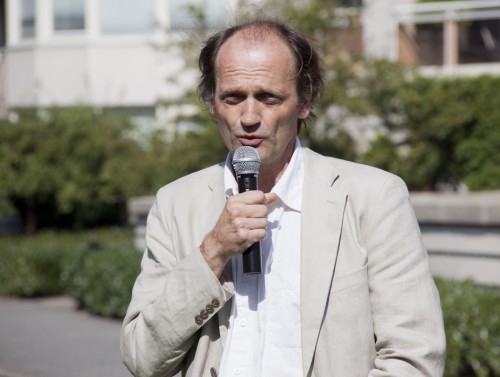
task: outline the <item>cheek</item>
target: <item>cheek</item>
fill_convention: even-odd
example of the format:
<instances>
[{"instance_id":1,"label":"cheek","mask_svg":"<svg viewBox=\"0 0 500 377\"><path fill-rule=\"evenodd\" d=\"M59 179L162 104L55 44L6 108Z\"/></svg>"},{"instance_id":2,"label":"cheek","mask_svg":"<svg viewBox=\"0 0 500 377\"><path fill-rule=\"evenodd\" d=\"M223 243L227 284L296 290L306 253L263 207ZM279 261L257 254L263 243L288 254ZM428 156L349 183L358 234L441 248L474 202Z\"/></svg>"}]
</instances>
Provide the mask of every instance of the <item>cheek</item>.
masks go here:
<instances>
[{"instance_id":1,"label":"cheek","mask_svg":"<svg viewBox=\"0 0 500 377\"><path fill-rule=\"evenodd\" d=\"M279 136L283 141L284 142L288 144L289 141L295 139L297 135L297 123L296 119L292 119L280 132L280 136Z\"/></svg>"},{"instance_id":2,"label":"cheek","mask_svg":"<svg viewBox=\"0 0 500 377\"><path fill-rule=\"evenodd\" d=\"M228 150L232 150L232 146L231 139L232 139L231 134L232 134L227 125L219 121L218 123L219 133L222 140L224 144Z\"/></svg>"},{"instance_id":3,"label":"cheek","mask_svg":"<svg viewBox=\"0 0 500 377\"><path fill-rule=\"evenodd\" d=\"M296 111L294 114L290 115L284 119L282 121L278 131L283 137L288 138L294 137L297 135L297 131L298 115Z\"/></svg>"}]
</instances>

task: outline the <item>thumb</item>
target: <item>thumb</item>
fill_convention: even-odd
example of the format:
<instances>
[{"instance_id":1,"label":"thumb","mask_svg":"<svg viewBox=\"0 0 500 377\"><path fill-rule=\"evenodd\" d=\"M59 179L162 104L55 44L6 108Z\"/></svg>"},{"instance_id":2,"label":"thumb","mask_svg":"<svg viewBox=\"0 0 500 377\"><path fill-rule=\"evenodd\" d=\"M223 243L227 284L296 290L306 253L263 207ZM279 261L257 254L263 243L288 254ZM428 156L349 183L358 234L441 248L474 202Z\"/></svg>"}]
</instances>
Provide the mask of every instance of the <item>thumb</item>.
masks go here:
<instances>
[{"instance_id":1,"label":"thumb","mask_svg":"<svg viewBox=\"0 0 500 377\"><path fill-rule=\"evenodd\" d=\"M278 197L276 193L272 192L265 194L265 200L266 198L265 204L267 205L271 204L278 199Z\"/></svg>"}]
</instances>

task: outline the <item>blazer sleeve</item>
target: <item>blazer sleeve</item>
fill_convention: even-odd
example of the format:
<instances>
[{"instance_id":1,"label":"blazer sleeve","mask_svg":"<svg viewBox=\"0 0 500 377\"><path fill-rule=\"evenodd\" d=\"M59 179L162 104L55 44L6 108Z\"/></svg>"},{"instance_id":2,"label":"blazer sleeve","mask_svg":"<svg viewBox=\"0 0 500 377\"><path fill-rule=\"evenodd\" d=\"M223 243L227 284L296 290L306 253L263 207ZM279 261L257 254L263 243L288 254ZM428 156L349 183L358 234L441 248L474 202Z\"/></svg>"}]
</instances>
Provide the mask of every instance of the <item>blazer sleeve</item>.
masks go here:
<instances>
[{"instance_id":1,"label":"blazer sleeve","mask_svg":"<svg viewBox=\"0 0 500 377\"><path fill-rule=\"evenodd\" d=\"M168 211L172 199L160 189L147 220L146 242L147 246L141 262L141 271L135 283L130 304L122 326L121 337L121 351L124 362L134 376L172 376L182 369L186 354L197 341L197 331L220 310L230 295L223 287L205 262L198 249L188 250L181 250L178 242L172 235L172 216ZM206 309L208 304L210 310L204 313L205 319L199 313Z\"/></svg>"},{"instance_id":2,"label":"blazer sleeve","mask_svg":"<svg viewBox=\"0 0 500 377\"><path fill-rule=\"evenodd\" d=\"M369 291L376 345L376 358L374 362L374 368L369 375L374 377L391 376L441 376L444 368L445 342L444 330L439 296L431 274L426 250L423 244L418 224L411 205L407 188L401 179L392 175L385 182L371 203L362 227L368 258L367 268L368 272Z\"/></svg>"}]
</instances>

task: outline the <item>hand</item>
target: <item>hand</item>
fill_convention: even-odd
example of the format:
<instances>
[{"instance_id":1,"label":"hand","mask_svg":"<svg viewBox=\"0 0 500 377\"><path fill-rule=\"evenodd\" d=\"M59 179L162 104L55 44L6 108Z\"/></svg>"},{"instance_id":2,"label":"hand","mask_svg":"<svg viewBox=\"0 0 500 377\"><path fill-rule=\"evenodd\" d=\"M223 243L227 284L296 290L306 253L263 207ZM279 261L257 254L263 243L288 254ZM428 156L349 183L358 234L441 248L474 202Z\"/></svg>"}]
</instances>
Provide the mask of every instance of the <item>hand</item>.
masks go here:
<instances>
[{"instance_id":1,"label":"hand","mask_svg":"<svg viewBox=\"0 0 500 377\"><path fill-rule=\"evenodd\" d=\"M277 198L276 194L272 193L265 194L261 191L250 191L229 197L218 221L214 228L205 238L200 247L202 255L205 259L216 276L220 276L225 266L231 257L242 253L254 243L266 238L267 234L266 230L268 210L267 205L275 201Z\"/></svg>"}]
</instances>

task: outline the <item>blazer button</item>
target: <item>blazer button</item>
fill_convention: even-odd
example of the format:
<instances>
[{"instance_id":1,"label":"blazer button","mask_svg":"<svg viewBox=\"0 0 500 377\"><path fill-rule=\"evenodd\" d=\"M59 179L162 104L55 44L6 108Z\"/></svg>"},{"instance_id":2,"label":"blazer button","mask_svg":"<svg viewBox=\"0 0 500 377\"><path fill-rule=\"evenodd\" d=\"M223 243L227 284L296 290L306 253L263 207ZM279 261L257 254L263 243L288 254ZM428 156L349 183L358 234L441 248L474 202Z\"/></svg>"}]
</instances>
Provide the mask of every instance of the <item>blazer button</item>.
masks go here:
<instances>
[{"instance_id":1,"label":"blazer button","mask_svg":"<svg viewBox=\"0 0 500 377\"><path fill-rule=\"evenodd\" d=\"M214 306L212 304L208 304L206 307L206 311L210 314L212 314L214 311Z\"/></svg>"},{"instance_id":2,"label":"blazer button","mask_svg":"<svg viewBox=\"0 0 500 377\"><path fill-rule=\"evenodd\" d=\"M215 298L213 299L211 304L212 304L214 308L218 308L220 305L220 303L218 299Z\"/></svg>"},{"instance_id":3,"label":"blazer button","mask_svg":"<svg viewBox=\"0 0 500 377\"><path fill-rule=\"evenodd\" d=\"M215 368L211 367L213 368L210 368L210 373L211 377L217 377L217 373Z\"/></svg>"},{"instance_id":4,"label":"blazer button","mask_svg":"<svg viewBox=\"0 0 500 377\"><path fill-rule=\"evenodd\" d=\"M204 309L200 311L200 315L202 319L207 319L209 315L208 314L207 310L204 310Z\"/></svg>"},{"instance_id":5,"label":"blazer button","mask_svg":"<svg viewBox=\"0 0 500 377\"><path fill-rule=\"evenodd\" d=\"M201 325L203 323L203 319L200 315L196 315L195 318L195 320L196 324Z\"/></svg>"}]
</instances>

